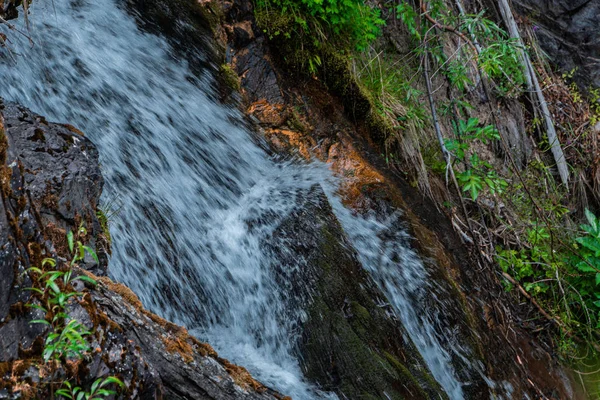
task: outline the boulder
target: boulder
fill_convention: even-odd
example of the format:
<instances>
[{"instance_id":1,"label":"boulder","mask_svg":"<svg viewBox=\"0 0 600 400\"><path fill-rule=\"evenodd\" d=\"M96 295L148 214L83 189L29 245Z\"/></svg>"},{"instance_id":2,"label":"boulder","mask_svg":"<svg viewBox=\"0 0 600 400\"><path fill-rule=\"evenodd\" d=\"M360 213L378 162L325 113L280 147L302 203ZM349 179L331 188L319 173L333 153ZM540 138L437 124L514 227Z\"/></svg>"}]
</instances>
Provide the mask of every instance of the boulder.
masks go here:
<instances>
[{"instance_id":1,"label":"boulder","mask_svg":"<svg viewBox=\"0 0 600 400\"><path fill-rule=\"evenodd\" d=\"M396 317L388 301L359 262L358 257L335 216L322 189L315 185L304 197L299 207L286 218L275 231L269 246L279 263L274 266L282 284L288 284L284 291L289 294L290 316L297 308L306 310L304 321L299 321L300 337L298 345L302 367L307 378L319 384L322 389L335 392L342 398L433 399L448 398L429 373L425 364Z\"/></svg>"}]
</instances>

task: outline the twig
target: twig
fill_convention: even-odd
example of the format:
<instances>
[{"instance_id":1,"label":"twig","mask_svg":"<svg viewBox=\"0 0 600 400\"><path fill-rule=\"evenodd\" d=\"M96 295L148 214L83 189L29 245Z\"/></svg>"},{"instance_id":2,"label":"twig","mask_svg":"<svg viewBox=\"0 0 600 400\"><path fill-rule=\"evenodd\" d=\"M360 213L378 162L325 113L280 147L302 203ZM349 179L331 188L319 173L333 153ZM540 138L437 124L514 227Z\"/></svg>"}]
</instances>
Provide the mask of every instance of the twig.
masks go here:
<instances>
[{"instance_id":1,"label":"twig","mask_svg":"<svg viewBox=\"0 0 600 400\"><path fill-rule=\"evenodd\" d=\"M35 42L31 39L32 38L20 30L15 26L11 24L6 20L4 18L0 17L0 23L3 23L7 25L9 29L13 30L19 33L28 39L31 45L34 46Z\"/></svg>"},{"instance_id":2,"label":"twig","mask_svg":"<svg viewBox=\"0 0 600 400\"><path fill-rule=\"evenodd\" d=\"M545 311L529 293L511 276L507 272L502 272L503 277L516 287L519 291L522 294L531 302L546 319L555 324L560 328L566 332L567 336L571 336L571 332L567 330L563 323L553 317Z\"/></svg>"}]
</instances>

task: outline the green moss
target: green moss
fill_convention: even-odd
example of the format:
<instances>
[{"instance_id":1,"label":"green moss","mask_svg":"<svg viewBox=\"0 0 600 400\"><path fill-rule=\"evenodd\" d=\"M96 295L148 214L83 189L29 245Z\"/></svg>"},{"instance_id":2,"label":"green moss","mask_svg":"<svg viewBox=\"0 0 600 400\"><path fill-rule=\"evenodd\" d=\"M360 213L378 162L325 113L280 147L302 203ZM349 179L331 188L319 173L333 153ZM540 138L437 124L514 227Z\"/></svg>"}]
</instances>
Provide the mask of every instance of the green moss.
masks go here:
<instances>
[{"instance_id":1,"label":"green moss","mask_svg":"<svg viewBox=\"0 0 600 400\"><path fill-rule=\"evenodd\" d=\"M308 129L306 125L300 120L300 116L296 110L293 110L290 116L287 121L287 124L289 128L296 131L304 134L308 132Z\"/></svg>"},{"instance_id":2,"label":"green moss","mask_svg":"<svg viewBox=\"0 0 600 400\"><path fill-rule=\"evenodd\" d=\"M421 386L432 387L436 387L437 383L431 375L425 374L421 378L426 380L423 382L419 382L401 362L395 357L386 351L384 354L387 361L393 368L395 368L401 378L405 382L411 382L412 385L418 387L422 397L426 398L427 394L421 389Z\"/></svg>"},{"instance_id":3,"label":"green moss","mask_svg":"<svg viewBox=\"0 0 600 400\"><path fill-rule=\"evenodd\" d=\"M112 246L112 240L109 227L109 223L108 218L103 210L99 209L96 211L96 215L100 224L100 226L102 230L102 234L104 237L109 248Z\"/></svg>"},{"instance_id":4,"label":"green moss","mask_svg":"<svg viewBox=\"0 0 600 400\"><path fill-rule=\"evenodd\" d=\"M427 372L415 366L425 364L412 344L405 341L395 322L389 319L385 311L376 305L374 300L382 296L367 274L361 267L350 249L344 246L344 234L338 222L323 215L327 210L314 211L315 219L323 221L319 233L319 249L307 263L316 268L317 286L312 303L307 310L309 317L304 327L305 331L304 341L302 345L303 365L307 377L319 383L323 389L335 391L345 398L358 399L411 399L446 398L439 386ZM401 360L407 364L403 368Z\"/></svg>"},{"instance_id":5,"label":"green moss","mask_svg":"<svg viewBox=\"0 0 600 400\"><path fill-rule=\"evenodd\" d=\"M222 64L219 69L220 77L223 83L229 88L234 91L239 91L241 86L240 78L234 69L230 65L226 64Z\"/></svg>"},{"instance_id":6,"label":"green moss","mask_svg":"<svg viewBox=\"0 0 600 400\"><path fill-rule=\"evenodd\" d=\"M364 307L357 302L355 301L354 301L350 303L352 312L354 316L358 318L361 321L366 322L372 319L371 318L369 311Z\"/></svg>"}]
</instances>

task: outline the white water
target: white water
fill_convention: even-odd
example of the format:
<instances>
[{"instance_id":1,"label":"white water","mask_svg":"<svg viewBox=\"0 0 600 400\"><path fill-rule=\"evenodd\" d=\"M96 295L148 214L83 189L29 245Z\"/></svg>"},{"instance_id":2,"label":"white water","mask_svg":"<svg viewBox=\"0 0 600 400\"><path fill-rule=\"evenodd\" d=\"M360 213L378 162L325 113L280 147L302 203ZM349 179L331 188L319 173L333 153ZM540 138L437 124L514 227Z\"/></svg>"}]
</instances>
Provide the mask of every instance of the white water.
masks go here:
<instances>
[{"instance_id":1,"label":"white water","mask_svg":"<svg viewBox=\"0 0 600 400\"><path fill-rule=\"evenodd\" d=\"M35 47L12 33L13 57L3 57L1 97L19 102L51 120L68 122L83 130L99 146L105 185L104 202L121 205L119 216L112 222L113 252L110 267L112 277L129 285L149 309L188 328L212 344L222 355L248 368L259 379L296 399L328 398L336 396L319 392L303 379L293 344L297 336L289 314L283 307L283 296L268 267L271 261L260 245L295 206L297 198L315 183L322 184L341 222L364 263L392 303L406 329L434 375L452 399L463 399L462 387L450 363L451 356L441 343L440 336L453 336L448 332L436 332L436 314L426 315L423 302L428 289L424 265L410 248L394 214L388 222L353 216L334 195L335 182L324 165L274 161L263 149L257 136L247 129L238 111L219 104L212 96L214 89L210 73L200 78L191 75L185 61L174 57L164 39L139 31L133 19L111 1L55 0L56 15L50 2L41 0L32 4L31 29Z\"/></svg>"}]
</instances>

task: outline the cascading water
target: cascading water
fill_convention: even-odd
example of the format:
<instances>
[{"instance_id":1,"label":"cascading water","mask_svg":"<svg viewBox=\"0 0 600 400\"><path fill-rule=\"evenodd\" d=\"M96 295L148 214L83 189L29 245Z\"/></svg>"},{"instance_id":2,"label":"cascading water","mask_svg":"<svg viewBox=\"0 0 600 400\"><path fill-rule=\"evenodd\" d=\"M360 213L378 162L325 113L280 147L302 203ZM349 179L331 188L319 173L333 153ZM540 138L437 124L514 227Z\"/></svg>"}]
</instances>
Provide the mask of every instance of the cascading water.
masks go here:
<instances>
[{"instance_id":1,"label":"cascading water","mask_svg":"<svg viewBox=\"0 0 600 400\"><path fill-rule=\"evenodd\" d=\"M427 291L425 267L406 245L405 235L394 223L353 216L334 195L335 182L324 165L272 160L237 112L212 99L213 79L208 72L200 78L191 74L186 62L176 58L164 39L140 31L133 18L111 1L58 0L34 2L29 20L35 47L16 34L11 37L14 54L5 53L0 66L4 87L0 88L0 96L20 103L52 120L67 121L82 129L98 145L106 184L103 201L121 205L118 217L112 222L113 252L110 268L113 278L128 285L150 310L187 327L235 362L245 366L261 380L296 399L327 398L335 395L319 392L304 381L293 345L296 336L290 317L283 308L282 294L268 266L271 261L261 244L296 205L296 199L316 183L323 185L338 218L358 251L362 261L392 303L406 329L434 375L452 399L463 399L462 386L435 329L435 318L423 317L422 292Z\"/></svg>"}]
</instances>

